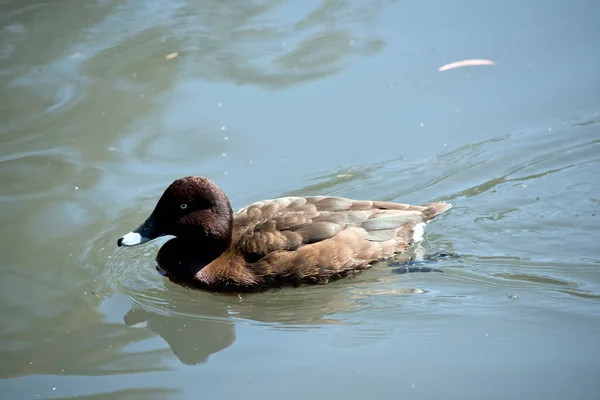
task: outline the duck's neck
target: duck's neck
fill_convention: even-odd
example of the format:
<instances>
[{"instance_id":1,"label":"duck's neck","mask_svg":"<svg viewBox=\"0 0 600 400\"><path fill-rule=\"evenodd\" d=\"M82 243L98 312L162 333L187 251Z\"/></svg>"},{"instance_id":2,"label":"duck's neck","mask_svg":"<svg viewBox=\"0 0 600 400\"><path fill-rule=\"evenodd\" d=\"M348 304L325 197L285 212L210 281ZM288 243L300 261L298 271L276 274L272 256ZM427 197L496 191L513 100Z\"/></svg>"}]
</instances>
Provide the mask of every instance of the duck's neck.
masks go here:
<instances>
[{"instance_id":1,"label":"duck's neck","mask_svg":"<svg viewBox=\"0 0 600 400\"><path fill-rule=\"evenodd\" d=\"M201 240L192 240L180 238L174 238L165 243L159 251L156 257L156 261L160 267L174 277L184 281L191 281L201 269L215 260L225 252L229 247L231 240L215 239L204 238Z\"/></svg>"}]
</instances>

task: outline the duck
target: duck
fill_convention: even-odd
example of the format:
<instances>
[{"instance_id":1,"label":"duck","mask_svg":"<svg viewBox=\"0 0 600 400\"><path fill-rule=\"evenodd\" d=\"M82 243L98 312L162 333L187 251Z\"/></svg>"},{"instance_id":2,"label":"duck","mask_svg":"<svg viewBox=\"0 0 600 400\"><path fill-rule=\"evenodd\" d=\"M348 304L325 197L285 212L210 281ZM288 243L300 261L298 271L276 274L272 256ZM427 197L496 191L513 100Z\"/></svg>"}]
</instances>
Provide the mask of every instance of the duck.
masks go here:
<instances>
[{"instance_id":1,"label":"duck","mask_svg":"<svg viewBox=\"0 0 600 400\"><path fill-rule=\"evenodd\" d=\"M260 201L246 206L234 213L227 195L210 179L199 176L188 176L176 180L167 187L149 216L139 227L117 239L117 246L136 246L166 235L175 236L163 244L156 256L156 269L171 281L191 288L217 292L256 292L288 286L299 286L305 284L325 284L344 277L362 272L378 262L389 260L404 252L422 240L426 223L452 207L451 203L435 202L422 205L415 205L373 200L359 200L330 196L284 197Z\"/></svg>"}]
</instances>

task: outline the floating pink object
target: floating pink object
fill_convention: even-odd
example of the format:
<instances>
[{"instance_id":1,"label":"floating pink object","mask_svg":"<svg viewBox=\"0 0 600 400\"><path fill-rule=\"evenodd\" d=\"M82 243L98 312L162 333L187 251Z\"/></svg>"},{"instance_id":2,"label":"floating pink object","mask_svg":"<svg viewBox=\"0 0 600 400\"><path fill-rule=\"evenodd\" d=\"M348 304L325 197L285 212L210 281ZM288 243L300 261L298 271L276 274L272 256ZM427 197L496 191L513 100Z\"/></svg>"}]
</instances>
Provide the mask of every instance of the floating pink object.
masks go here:
<instances>
[{"instance_id":1,"label":"floating pink object","mask_svg":"<svg viewBox=\"0 0 600 400\"><path fill-rule=\"evenodd\" d=\"M470 66L476 66L495 65L494 61L483 59L470 59L468 60L464 60L453 62L442 66L437 70L441 72L456 68Z\"/></svg>"}]
</instances>

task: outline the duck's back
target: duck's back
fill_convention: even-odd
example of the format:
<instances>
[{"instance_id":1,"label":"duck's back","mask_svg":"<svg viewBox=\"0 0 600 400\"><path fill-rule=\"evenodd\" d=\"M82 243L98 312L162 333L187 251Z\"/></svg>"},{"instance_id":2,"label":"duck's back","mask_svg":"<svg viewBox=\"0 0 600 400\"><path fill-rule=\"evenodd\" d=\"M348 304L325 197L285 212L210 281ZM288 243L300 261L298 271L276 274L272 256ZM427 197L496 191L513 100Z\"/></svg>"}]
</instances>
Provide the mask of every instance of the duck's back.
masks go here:
<instances>
[{"instance_id":1,"label":"duck's back","mask_svg":"<svg viewBox=\"0 0 600 400\"><path fill-rule=\"evenodd\" d=\"M262 201L245 207L234 214L232 245L236 252L245 259L253 273L267 284L299 283L306 282L324 283L330 280L367 267L375 261L384 260L404 251L415 242L421 239L425 223L451 207L449 203L438 202L420 206L380 201L354 200L337 197L314 196L310 197L288 197Z\"/></svg>"}]
</instances>

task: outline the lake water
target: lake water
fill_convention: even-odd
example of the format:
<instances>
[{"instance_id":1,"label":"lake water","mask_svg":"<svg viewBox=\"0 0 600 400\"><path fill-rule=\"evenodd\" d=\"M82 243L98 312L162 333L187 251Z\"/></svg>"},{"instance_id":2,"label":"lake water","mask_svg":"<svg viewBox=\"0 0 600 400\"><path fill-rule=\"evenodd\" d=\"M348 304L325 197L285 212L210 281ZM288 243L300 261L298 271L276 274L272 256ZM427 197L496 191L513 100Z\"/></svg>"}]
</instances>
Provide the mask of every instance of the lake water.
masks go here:
<instances>
[{"instance_id":1,"label":"lake water","mask_svg":"<svg viewBox=\"0 0 600 400\"><path fill-rule=\"evenodd\" d=\"M595 399L600 391L600 163L600 3L593 1L448 1L324 0L320 1L10 0L0 3L0 177L2 273L0 296L0 396L4 399L210 399L225 398L350 399L383 398L452 399ZM455 207L431 223L420 251L433 254L444 250L461 256L429 264L444 272L397 274L392 266L380 265L358 276L323 286L281 290L246 296L222 296L182 288L165 280L154 270L154 256L162 241L134 248L116 249L116 239L138 225L149 214L165 187L174 179L190 174L208 176L226 191L235 210L253 201L286 195L321 194L416 203L449 200ZM495 65L437 71L443 64L466 59L490 59Z\"/></svg>"}]
</instances>

